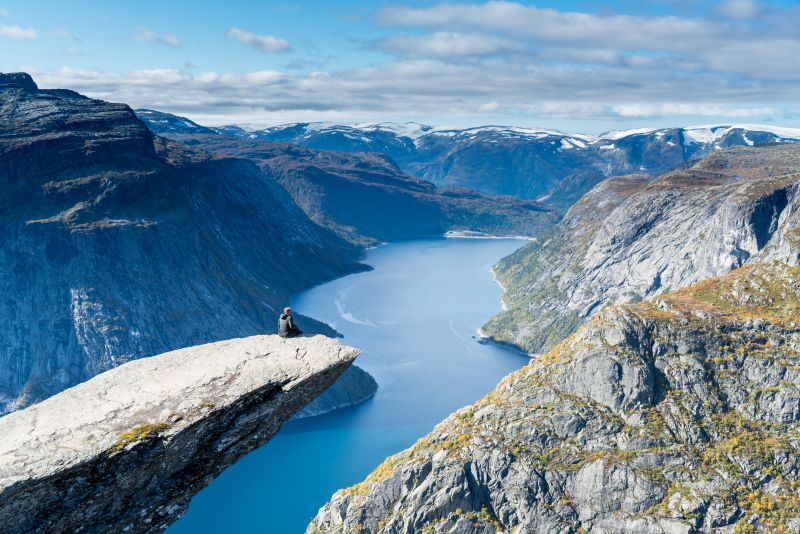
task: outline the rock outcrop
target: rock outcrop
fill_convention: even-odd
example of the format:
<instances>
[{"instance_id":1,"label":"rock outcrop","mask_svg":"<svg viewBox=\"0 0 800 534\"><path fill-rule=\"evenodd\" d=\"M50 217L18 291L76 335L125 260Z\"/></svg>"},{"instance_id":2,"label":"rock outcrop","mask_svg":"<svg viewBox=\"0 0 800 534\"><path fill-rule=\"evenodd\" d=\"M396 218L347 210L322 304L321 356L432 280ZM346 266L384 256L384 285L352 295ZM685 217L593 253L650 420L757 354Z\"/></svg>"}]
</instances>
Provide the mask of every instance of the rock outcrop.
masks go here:
<instances>
[{"instance_id":1,"label":"rock outcrop","mask_svg":"<svg viewBox=\"0 0 800 534\"><path fill-rule=\"evenodd\" d=\"M90 99L68 90L40 90L27 74L0 74L0 246L0 356L0 414L21 408L130 360L196 344L275 331L278 313L294 292L363 267L357 263L362 251L311 221L284 190L248 160L215 157L153 135L128 106ZM313 331L311 320L301 321L306 332Z\"/></svg>"},{"instance_id":2,"label":"rock outcrop","mask_svg":"<svg viewBox=\"0 0 800 534\"><path fill-rule=\"evenodd\" d=\"M741 267L729 274L635 304L624 304L607 309L551 351L508 377L481 401L452 415L408 450L388 459L359 485L337 492L308 528L308 534L364 532L390 534L585 533L794 532L800 525L800 267L777 259ZM796 254L800 244L797 226L791 232Z\"/></svg>"},{"instance_id":3,"label":"rock outcrop","mask_svg":"<svg viewBox=\"0 0 800 534\"><path fill-rule=\"evenodd\" d=\"M372 398L377 391L378 385L374 378L367 372L354 364L347 369L335 384L294 415L295 419L317 416L342 408L353 406L364 402Z\"/></svg>"},{"instance_id":4,"label":"rock outcrop","mask_svg":"<svg viewBox=\"0 0 800 534\"><path fill-rule=\"evenodd\" d=\"M549 236L525 247L500 262L495 272L507 291L504 298L507 309L484 326L483 333L499 341L515 344L535 353L553 346L606 306L667 292L761 259L778 256L796 262L796 253L791 251L791 236L800 223L800 144L785 144L722 150L687 168L672 171L654 180L642 175L615 177L602 182L575 204Z\"/></svg>"},{"instance_id":5,"label":"rock outcrop","mask_svg":"<svg viewBox=\"0 0 800 534\"><path fill-rule=\"evenodd\" d=\"M0 533L161 532L187 509L190 498L241 456L268 441L290 417L330 386L353 361L358 351L323 336L285 340L275 336L256 336L188 348L127 363L33 406L0 418Z\"/></svg>"}]
</instances>

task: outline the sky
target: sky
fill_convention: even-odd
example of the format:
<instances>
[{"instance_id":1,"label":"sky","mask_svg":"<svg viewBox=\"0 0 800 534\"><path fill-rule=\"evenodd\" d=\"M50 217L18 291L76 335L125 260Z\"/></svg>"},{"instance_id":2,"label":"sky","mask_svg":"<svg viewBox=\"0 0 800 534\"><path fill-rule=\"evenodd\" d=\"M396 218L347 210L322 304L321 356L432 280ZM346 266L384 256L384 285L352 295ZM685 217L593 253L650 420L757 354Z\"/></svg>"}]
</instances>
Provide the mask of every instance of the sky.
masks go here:
<instances>
[{"instance_id":1,"label":"sky","mask_svg":"<svg viewBox=\"0 0 800 534\"><path fill-rule=\"evenodd\" d=\"M800 127L800 0L727 0L699 2L690 0L550 1L305 1L94 1L0 0L0 72L29 71L42 88L71 88L89 96L183 115L205 125L244 124L256 126L305 121L366 122L410 122L461 127L495 124L553 128L575 133L593 133L624 128L747 123Z\"/></svg>"}]
</instances>

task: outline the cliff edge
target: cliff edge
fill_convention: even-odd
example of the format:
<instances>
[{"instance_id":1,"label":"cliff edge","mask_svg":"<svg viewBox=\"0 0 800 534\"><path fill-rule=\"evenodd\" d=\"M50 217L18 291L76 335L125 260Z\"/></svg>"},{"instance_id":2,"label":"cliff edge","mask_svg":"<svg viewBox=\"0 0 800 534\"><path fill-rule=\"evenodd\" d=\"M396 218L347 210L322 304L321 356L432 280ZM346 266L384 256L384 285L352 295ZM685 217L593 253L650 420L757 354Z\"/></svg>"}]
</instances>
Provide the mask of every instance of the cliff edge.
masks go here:
<instances>
[{"instance_id":1,"label":"cliff edge","mask_svg":"<svg viewBox=\"0 0 800 534\"><path fill-rule=\"evenodd\" d=\"M187 509L190 498L243 455L271 440L284 422L328 388L352 363L359 352L324 336L287 340L274 336L254 336L187 348L126 363L28 408L0 418L0 533L69 532L154 532L163 530Z\"/></svg>"}]
</instances>

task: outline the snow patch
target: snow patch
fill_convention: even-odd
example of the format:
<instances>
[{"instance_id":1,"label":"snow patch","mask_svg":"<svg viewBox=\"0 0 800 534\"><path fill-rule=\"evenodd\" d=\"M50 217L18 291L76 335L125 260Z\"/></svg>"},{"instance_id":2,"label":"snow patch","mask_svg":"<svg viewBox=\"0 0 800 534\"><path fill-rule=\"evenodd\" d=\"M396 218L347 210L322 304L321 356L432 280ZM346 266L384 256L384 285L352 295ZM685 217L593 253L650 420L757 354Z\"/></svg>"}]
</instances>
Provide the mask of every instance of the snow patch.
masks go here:
<instances>
[{"instance_id":1,"label":"snow patch","mask_svg":"<svg viewBox=\"0 0 800 534\"><path fill-rule=\"evenodd\" d=\"M637 128L639 129L620 130L610 131L602 133L599 137L599 139L604 140L618 140L629 136L647 134L657 130L654 128Z\"/></svg>"}]
</instances>

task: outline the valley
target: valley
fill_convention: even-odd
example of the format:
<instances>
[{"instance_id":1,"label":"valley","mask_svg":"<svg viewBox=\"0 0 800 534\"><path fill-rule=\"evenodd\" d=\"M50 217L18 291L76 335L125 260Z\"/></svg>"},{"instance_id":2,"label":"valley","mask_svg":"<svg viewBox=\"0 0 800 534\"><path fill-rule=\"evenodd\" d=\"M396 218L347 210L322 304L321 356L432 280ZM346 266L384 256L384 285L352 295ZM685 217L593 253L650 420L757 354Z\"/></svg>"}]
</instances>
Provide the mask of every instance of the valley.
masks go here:
<instances>
[{"instance_id":1,"label":"valley","mask_svg":"<svg viewBox=\"0 0 800 534\"><path fill-rule=\"evenodd\" d=\"M67 89L41 89L28 74L0 74L0 181L7 191L0 204L0 263L7 274L0 283L0 425L8 426L4 470L7 518L30 505L40 506L20 531L69 530L90 517L89 530L143 532L256 531L406 534L518 532L789 532L799 524L797 438L800 415L800 272L800 130L748 124L629 130L588 136L543 129L496 126L454 129L411 123L296 123L268 128L208 127L176 115L93 99ZM305 333L338 337L361 352L359 367L351 366L357 352L323 336L287 342L273 335L278 312L290 302ZM39 421L53 422L64 463L37 456L24 428L37 432ZM290 364L247 379L263 396L246 389L224 396L242 368L273 354ZM167 382L148 383L177 350L187 383L180 392ZM213 359L205 348L257 342L234 368ZM97 414L97 423L76 421L77 444L58 416L61 405ZM217 378L191 372L194 353L208 360ZM168 476L152 467L162 460L175 469ZM119 498L92 486L130 490ZM50 516L44 504L64 501ZM122 394L109 399L95 385Z\"/></svg>"},{"instance_id":2,"label":"valley","mask_svg":"<svg viewBox=\"0 0 800 534\"><path fill-rule=\"evenodd\" d=\"M381 384L374 398L359 406L288 423L270 443L235 464L195 497L186 515L169 530L170 534L192 533L201 529L246 531L302 532L317 510L335 489L357 482L387 456L412 444L449 413L479 398L508 373L528 363L528 357L491 344L480 344L475 331L494 312L499 311L500 288L493 282L488 267L523 244L517 240L439 238L392 243L370 250L364 261L375 269L341 278L298 294L291 303L298 311L331 324L344 335L343 342L362 350L357 363Z\"/></svg>"}]
</instances>

